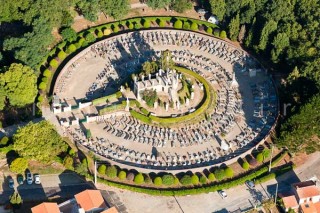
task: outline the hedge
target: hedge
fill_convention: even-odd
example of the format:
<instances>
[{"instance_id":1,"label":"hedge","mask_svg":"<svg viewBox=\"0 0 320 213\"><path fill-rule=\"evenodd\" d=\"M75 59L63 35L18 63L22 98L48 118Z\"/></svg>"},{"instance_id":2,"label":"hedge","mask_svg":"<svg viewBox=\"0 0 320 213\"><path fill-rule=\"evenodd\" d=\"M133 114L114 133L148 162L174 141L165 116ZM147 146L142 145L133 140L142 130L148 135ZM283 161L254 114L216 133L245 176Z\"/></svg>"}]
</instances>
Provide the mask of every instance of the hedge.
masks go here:
<instances>
[{"instance_id":1,"label":"hedge","mask_svg":"<svg viewBox=\"0 0 320 213\"><path fill-rule=\"evenodd\" d=\"M144 177L142 173L138 173L134 178L134 182L137 184L141 184L144 183Z\"/></svg>"},{"instance_id":2,"label":"hedge","mask_svg":"<svg viewBox=\"0 0 320 213\"><path fill-rule=\"evenodd\" d=\"M193 185L198 185L199 183L199 177L195 174L193 174L191 178L191 181Z\"/></svg>"},{"instance_id":3,"label":"hedge","mask_svg":"<svg viewBox=\"0 0 320 213\"><path fill-rule=\"evenodd\" d=\"M125 110L126 104L126 102L124 101L119 104L116 104L105 107L99 110L99 115L101 115L112 112L117 111Z\"/></svg>"},{"instance_id":4,"label":"hedge","mask_svg":"<svg viewBox=\"0 0 320 213\"><path fill-rule=\"evenodd\" d=\"M122 95L123 94L119 91L115 93L110 95L99 98L93 100L92 103L94 105L103 104L101 103L106 103L106 101L111 99L120 98Z\"/></svg>"},{"instance_id":5,"label":"hedge","mask_svg":"<svg viewBox=\"0 0 320 213\"><path fill-rule=\"evenodd\" d=\"M181 29L183 24L181 20L178 19L174 24L174 28L179 29Z\"/></svg>"},{"instance_id":6,"label":"hedge","mask_svg":"<svg viewBox=\"0 0 320 213\"><path fill-rule=\"evenodd\" d=\"M183 185L191 185L192 184L192 180L191 176L186 174L187 175L185 175L180 179L180 183Z\"/></svg>"},{"instance_id":7,"label":"hedge","mask_svg":"<svg viewBox=\"0 0 320 213\"><path fill-rule=\"evenodd\" d=\"M157 187L158 186L162 185L162 181L161 177L157 177L154 179L154 183Z\"/></svg>"},{"instance_id":8,"label":"hedge","mask_svg":"<svg viewBox=\"0 0 320 213\"><path fill-rule=\"evenodd\" d=\"M58 53L58 57L60 60L64 60L66 58L67 54L62 50Z\"/></svg>"},{"instance_id":9,"label":"hedge","mask_svg":"<svg viewBox=\"0 0 320 213\"><path fill-rule=\"evenodd\" d=\"M51 71L47 69L43 72L43 76L48 77L52 76L51 75Z\"/></svg>"},{"instance_id":10,"label":"hedge","mask_svg":"<svg viewBox=\"0 0 320 213\"><path fill-rule=\"evenodd\" d=\"M108 166L106 170L106 173L105 173L108 177L113 178L117 177L117 172L118 172L116 167L114 166Z\"/></svg>"},{"instance_id":11,"label":"hedge","mask_svg":"<svg viewBox=\"0 0 320 213\"><path fill-rule=\"evenodd\" d=\"M125 180L126 179L126 175L127 175L125 171L124 172L123 170L119 172L118 177L120 180Z\"/></svg>"},{"instance_id":12,"label":"hedge","mask_svg":"<svg viewBox=\"0 0 320 213\"><path fill-rule=\"evenodd\" d=\"M49 65L53 68L57 68L59 64L57 60L56 59L52 59L49 64L51 64Z\"/></svg>"},{"instance_id":13,"label":"hedge","mask_svg":"<svg viewBox=\"0 0 320 213\"><path fill-rule=\"evenodd\" d=\"M152 121L150 117L144 115L139 113L134 110L131 109L130 112L131 116L145 123L150 124L151 124L151 120Z\"/></svg>"},{"instance_id":14,"label":"hedge","mask_svg":"<svg viewBox=\"0 0 320 213\"><path fill-rule=\"evenodd\" d=\"M70 44L67 49L66 52L67 53L69 54L74 52L78 49L77 48L74 44Z\"/></svg>"},{"instance_id":15,"label":"hedge","mask_svg":"<svg viewBox=\"0 0 320 213\"><path fill-rule=\"evenodd\" d=\"M203 174L200 178L200 183L202 184L206 184L207 183L207 179Z\"/></svg>"},{"instance_id":16,"label":"hedge","mask_svg":"<svg viewBox=\"0 0 320 213\"><path fill-rule=\"evenodd\" d=\"M219 181L223 180L225 177L226 176L225 171L225 170L221 168L216 170L215 169L214 174L215 178Z\"/></svg>"},{"instance_id":17,"label":"hedge","mask_svg":"<svg viewBox=\"0 0 320 213\"><path fill-rule=\"evenodd\" d=\"M258 163L262 163L263 161L263 157L262 153L258 153L256 157L256 159Z\"/></svg>"},{"instance_id":18,"label":"hedge","mask_svg":"<svg viewBox=\"0 0 320 213\"><path fill-rule=\"evenodd\" d=\"M190 29L194 31L198 30L198 24L194 22L192 22Z\"/></svg>"},{"instance_id":19,"label":"hedge","mask_svg":"<svg viewBox=\"0 0 320 213\"><path fill-rule=\"evenodd\" d=\"M48 85L44 82L41 82L38 87L40 90L45 90L47 86Z\"/></svg>"},{"instance_id":20,"label":"hedge","mask_svg":"<svg viewBox=\"0 0 320 213\"><path fill-rule=\"evenodd\" d=\"M213 173L210 173L208 176L208 180L212 182L213 180L214 182L216 178L215 177Z\"/></svg>"},{"instance_id":21,"label":"hedge","mask_svg":"<svg viewBox=\"0 0 320 213\"><path fill-rule=\"evenodd\" d=\"M98 173L103 174L103 175L106 174L106 169L107 169L106 165L100 165L98 168Z\"/></svg>"},{"instance_id":22,"label":"hedge","mask_svg":"<svg viewBox=\"0 0 320 213\"><path fill-rule=\"evenodd\" d=\"M163 184L168 186L173 185L175 181L175 177L171 174L165 174L164 176L163 174L162 180Z\"/></svg>"}]
</instances>

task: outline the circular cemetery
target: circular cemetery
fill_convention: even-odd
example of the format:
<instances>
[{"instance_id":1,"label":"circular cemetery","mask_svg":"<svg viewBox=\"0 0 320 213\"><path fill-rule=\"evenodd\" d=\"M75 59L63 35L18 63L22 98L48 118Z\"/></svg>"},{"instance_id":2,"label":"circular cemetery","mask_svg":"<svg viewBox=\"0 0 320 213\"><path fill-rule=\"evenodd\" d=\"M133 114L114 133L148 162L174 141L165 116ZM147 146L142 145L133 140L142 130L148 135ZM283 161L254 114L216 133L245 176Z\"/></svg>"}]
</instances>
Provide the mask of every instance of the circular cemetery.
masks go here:
<instances>
[{"instance_id":1,"label":"circular cemetery","mask_svg":"<svg viewBox=\"0 0 320 213\"><path fill-rule=\"evenodd\" d=\"M228 163L249 152L260 143L264 142L273 128L278 115L278 104L276 91L271 78L258 62L245 52L229 43L200 33L180 30L161 30L142 30L113 36L93 44L79 53L64 66L56 80L54 90L53 110L66 134L75 141L103 158L123 167L130 168L157 170L180 170L206 167L222 163Z\"/></svg>"}]
</instances>

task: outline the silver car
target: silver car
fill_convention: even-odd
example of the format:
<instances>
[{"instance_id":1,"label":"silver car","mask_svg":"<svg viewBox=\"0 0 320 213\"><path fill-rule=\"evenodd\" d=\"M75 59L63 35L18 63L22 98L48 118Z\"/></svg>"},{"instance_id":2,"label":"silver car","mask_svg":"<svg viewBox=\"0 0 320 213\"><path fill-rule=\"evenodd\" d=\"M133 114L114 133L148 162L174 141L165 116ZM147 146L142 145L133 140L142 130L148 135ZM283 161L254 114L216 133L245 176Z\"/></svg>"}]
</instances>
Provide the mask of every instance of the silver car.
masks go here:
<instances>
[{"instance_id":1,"label":"silver car","mask_svg":"<svg viewBox=\"0 0 320 213\"><path fill-rule=\"evenodd\" d=\"M39 174L35 174L34 176L35 184L41 184L40 177L40 175Z\"/></svg>"},{"instance_id":2,"label":"silver car","mask_svg":"<svg viewBox=\"0 0 320 213\"><path fill-rule=\"evenodd\" d=\"M27 184L31 185L33 182L33 178L31 173L29 171L26 175L26 178Z\"/></svg>"},{"instance_id":3,"label":"silver car","mask_svg":"<svg viewBox=\"0 0 320 213\"><path fill-rule=\"evenodd\" d=\"M227 195L225 191L223 190L219 190L218 193L220 195L222 199L227 198Z\"/></svg>"}]
</instances>

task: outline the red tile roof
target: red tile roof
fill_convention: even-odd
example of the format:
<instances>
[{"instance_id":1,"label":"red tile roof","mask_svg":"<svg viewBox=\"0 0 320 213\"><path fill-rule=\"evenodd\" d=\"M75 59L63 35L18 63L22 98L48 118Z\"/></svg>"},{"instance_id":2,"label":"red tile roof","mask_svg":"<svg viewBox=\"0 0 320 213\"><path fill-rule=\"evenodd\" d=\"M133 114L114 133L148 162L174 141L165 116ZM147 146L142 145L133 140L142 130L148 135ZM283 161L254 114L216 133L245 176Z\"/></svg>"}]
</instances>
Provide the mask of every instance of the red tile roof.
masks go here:
<instances>
[{"instance_id":1,"label":"red tile roof","mask_svg":"<svg viewBox=\"0 0 320 213\"><path fill-rule=\"evenodd\" d=\"M82 208L86 211L93 210L91 209L98 208L105 208L107 207L101 194L99 190L86 190L82 192L75 195L75 198L77 202L80 206Z\"/></svg>"},{"instance_id":2,"label":"red tile roof","mask_svg":"<svg viewBox=\"0 0 320 213\"><path fill-rule=\"evenodd\" d=\"M312 186L308 186L301 188L297 188L296 190L298 195L300 199L313 197L316 196L320 195L320 191L318 187L314 185L310 185Z\"/></svg>"},{"instance_id":3,"label":"red tile roof","mask_svg":"<svg viewBox=\"0 0 320 213\"><path fill-rule=\"evenodd\" d=\"M293 195L285 197L282 198L282 199L285 207L288 208L297 208L299 205L297 201L295 196Z\"/></svg>"},{"instance_id":4,"label":"red tile roof","mask_svg":"<svg viewBox=\"0 0 320 213\"><path fill-rule=\"evenodd\" d=\"M103 211L103 212L100 213L119 213L117 209L115 208L117 207L112 207L108 209Z\"/></svg>"},{"instance_id":5,"label":"red tile roof","mask_svg":"<svg viewBox=\"0 0 320 213\"><path fill-rule=\"evenodd\" d=\"M302 213L317 213L317 211L314 204L311 202L309 203L304 203L300 205L300 207L302 211Z\"/></svg>"},{"instance_id":6,"label":"red tile roof","mask_svg":"<svg viewBox=\"0 0 320 213\"><path fill-rule=\"evenodd\" d=\"M32 213L60 213L60 211L57 203L51 203L45 202L43 203L38 205L32 208L31 209Z\"/></svg>"}]
</instances>

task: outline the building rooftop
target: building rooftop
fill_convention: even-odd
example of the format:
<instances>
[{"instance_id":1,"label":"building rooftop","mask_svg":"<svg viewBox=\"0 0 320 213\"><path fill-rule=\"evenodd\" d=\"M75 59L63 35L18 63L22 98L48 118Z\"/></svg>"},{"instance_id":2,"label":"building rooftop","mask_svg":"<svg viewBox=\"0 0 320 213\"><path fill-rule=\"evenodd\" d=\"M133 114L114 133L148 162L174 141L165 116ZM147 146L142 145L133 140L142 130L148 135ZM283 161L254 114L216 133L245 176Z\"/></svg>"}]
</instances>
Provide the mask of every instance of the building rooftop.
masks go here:
<instances>
[{"instance_id":1,"label":"building rooftop","mask_svg":"<svg viewBox=\"0 0 320 213\"><path fill-rule=\"evenodd\" d=\"M308 198L320 195L320 191L317 186L313 185L315 186L307 186L302 188L298 188L296 189L299 199Z\"/></svg>"},{"instance_id":2,"label":"building rooftop","mask_svg":"<svg viewBox=\"0 0 320 213\"><path fill-rule=\"evenodd\" d=\"M312 202L308 203L305 203L301 204L300 209L301 207L301 212L304 213L317 213L317 210L315 206Z\"/></svg>"},{"instance_id":3,"label":"building rooftop","mask_svg":"<svg viewBox=\"0 0 320 213\"><path fill-rule=\"evenodd\" d=\"M105 210L100 213L119 213L117 209L115 208L117 207L112 207L110 208Z\"/></svg>"},{"instance_id":4,"label":"building rooftop","mask_svg":"<svg viewBox=\"0 0 320 213\"><path fill-rule=\"evenodd\" d=\"M283 197L282 199L285 206L285 207L290 208L294 208L299 206L299 204L298 204L296 199L294 195L290 195L292 196Z\"/></svg>"},{"instance_id":5,"label":"building rooftop","mask_svg":"<svg viewBox=\"0 0 320 213\"><path fill-rule=\"evenodd\" d=\"M31 209L32 213L60 213L60 211L57 203L53 203L45 202L43 203L38 205L32 208Z\"/></svg>"},{"instance_id":6,"label":"building rooftop","mask_svg":"<svg viewBox=\"0 0 320 213\"><path fill-rule=\"evenodd\" d=\"M95 208L105 208L107 207L101 194L99 190L86 190L84 191L79 193L75 195L75 198L80 207L87 211L91 210Z\"/></svg>"}]
</instances>

